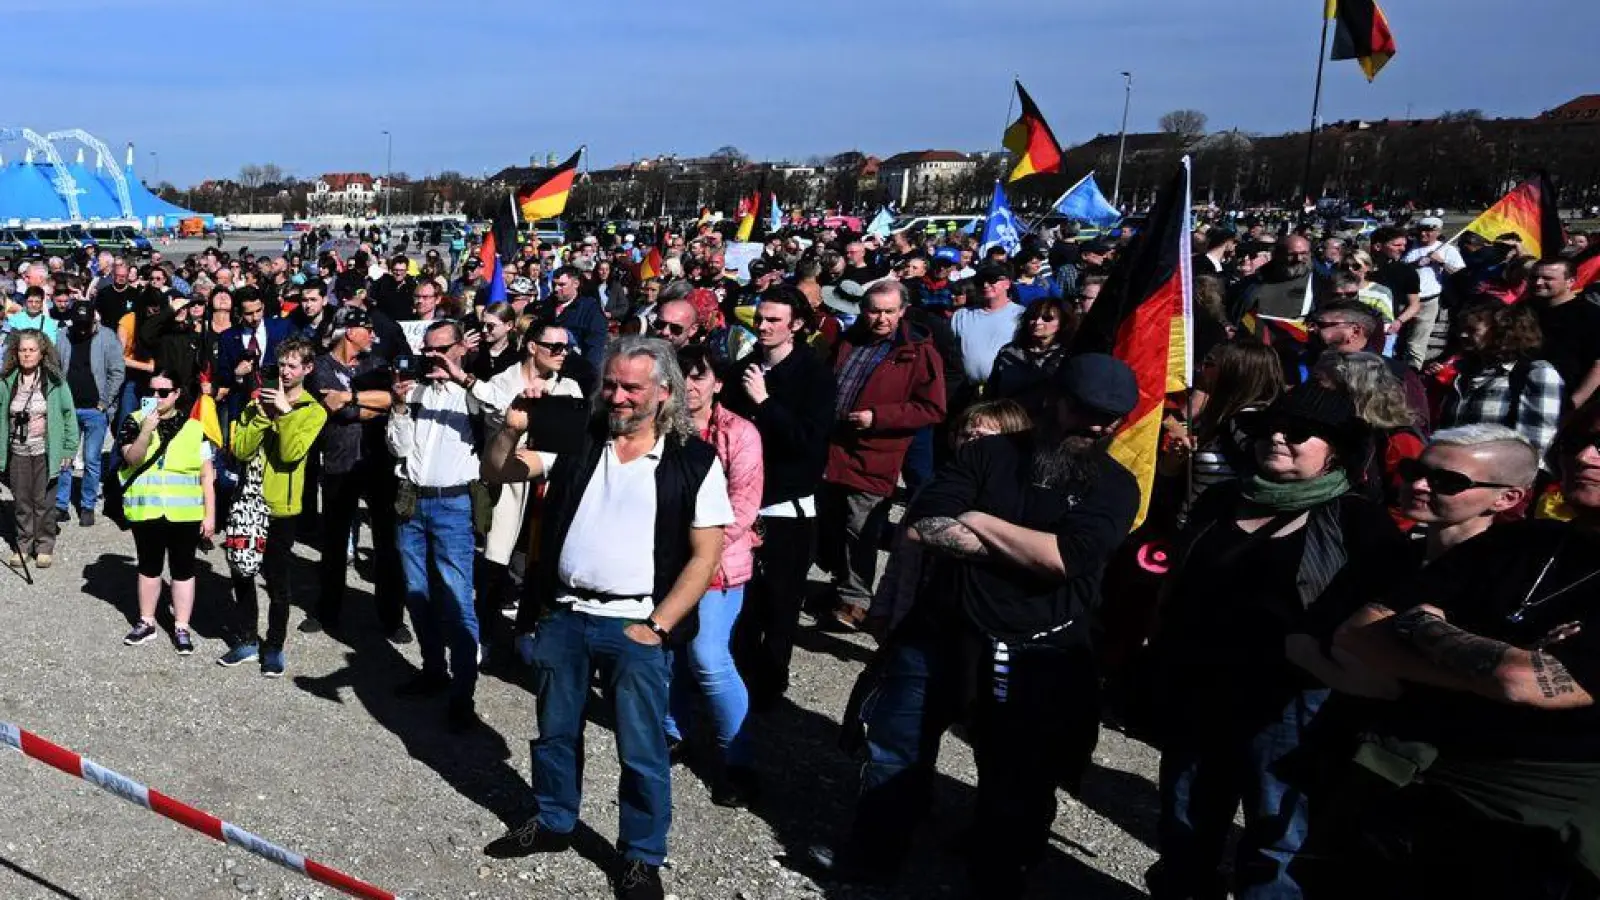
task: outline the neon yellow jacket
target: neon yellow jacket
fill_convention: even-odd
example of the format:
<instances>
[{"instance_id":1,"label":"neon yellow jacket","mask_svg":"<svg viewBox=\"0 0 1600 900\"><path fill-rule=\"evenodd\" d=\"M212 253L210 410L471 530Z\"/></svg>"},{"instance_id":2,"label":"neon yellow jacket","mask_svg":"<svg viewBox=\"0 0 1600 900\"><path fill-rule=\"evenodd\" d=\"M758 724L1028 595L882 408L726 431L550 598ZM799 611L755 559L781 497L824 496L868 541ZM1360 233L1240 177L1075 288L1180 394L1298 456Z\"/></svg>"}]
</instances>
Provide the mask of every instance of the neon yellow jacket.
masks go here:
<instances>
[{"instance_id":1,"label":"neon yellow jacket","mask_svg":"<svg viewBox=\"0 0 1600 900\"><path fill-rule=\"evenodd\" d=\"M295 516L300 513L304 484L306 459L327 419L326 409L316 400L304 393L289 412L273 420L263 413L257 400L251 400L232 427L231 449L236 458L243 462L253 459L258 452L265 452L263 494L270 515L275 518Z\"/></svg>"}]
</instances>

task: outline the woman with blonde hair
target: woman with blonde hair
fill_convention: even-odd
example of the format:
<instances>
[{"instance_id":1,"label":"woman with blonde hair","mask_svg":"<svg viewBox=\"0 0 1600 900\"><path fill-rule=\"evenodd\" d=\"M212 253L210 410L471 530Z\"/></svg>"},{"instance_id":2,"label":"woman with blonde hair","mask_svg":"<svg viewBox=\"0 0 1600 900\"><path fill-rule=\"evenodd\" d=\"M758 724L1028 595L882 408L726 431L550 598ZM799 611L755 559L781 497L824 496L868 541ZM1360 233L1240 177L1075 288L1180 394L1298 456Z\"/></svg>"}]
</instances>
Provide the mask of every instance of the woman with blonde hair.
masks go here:
<instances>
[{"instance_id":1,"label":"woman with blonde hair","mask_svg":"<svg viewBox=\"0 0 1600 900\"><path fill-rule=\"evenodd\" d=\"M74 402L62 369L56 346L37 329L24 329L12 332L6 341L4 359L0 366L0 408L8 413L6 439L0 442L0 470L4 470L13 495L16 526L16 548L7 561L9 566L21 566L25 557L33 557L37 568L50 568L58 529L54 506L55 492L54 480L71 466L81 440Z\"/></svg>"},{"instance_id":2,"label":"woman with blonde hair","mask_svg":"<svg viewBox=\"0 0 1600 900\"><path fill-rule=\"evenodd\" d=\"M1405 482L1400 473L1401 461L1419 458L1424 448L1426 435L1406 399L1403 385L1382 357L1369 352L1325 354L1315 367L1314 376L1321 384L1344 390L1350 397L1358 418L1369 429L1370 441L1364 466L1351 466L1356 489L1372 499L1384 503L1402 528L1409 528L1412 523L1399 514L1401 490Z\"/></svg>"}]
</instances>

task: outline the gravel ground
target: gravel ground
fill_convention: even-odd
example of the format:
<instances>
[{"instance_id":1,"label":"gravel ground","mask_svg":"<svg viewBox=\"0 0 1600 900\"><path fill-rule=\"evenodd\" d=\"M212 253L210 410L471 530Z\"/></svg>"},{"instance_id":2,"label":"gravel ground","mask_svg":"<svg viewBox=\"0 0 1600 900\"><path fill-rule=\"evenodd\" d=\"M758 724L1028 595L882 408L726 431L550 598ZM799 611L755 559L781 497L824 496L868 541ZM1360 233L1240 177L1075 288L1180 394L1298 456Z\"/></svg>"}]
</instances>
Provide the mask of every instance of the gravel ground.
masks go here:
<instances>
[{"instance_id":1,"label":"gravel ground","mask_svg":"<svg viewBox=\"0 0 1600 900\"><path fill-rule=\"evenodd\" d=\"M228 589L220 550L201 563L196 655L180 658L163 639L130 649L120 643L135 608L131 538L103 521L88 529L65 525L54 565L27 585L19 573L0 568L0 720L11 722L282 845L410 898L609 898L606 872L613 866L618 768L604 712L591 706L581 840L571 853L509 861L490 860L479 848L527 815L532 701L518 677L486 675L478 689L478 710L491 729L460 739L442 730L443 701L397 701L389 690L419 665L415 645L396 648L377 638L369 582L354 577L346 636L289 634L287 679L266 681L252 664L225 671L212 661L222 652L215 602ZM952 736L944 741L935 817L924 827L906 885L894 895L820 885L786 867L786 859L838 834L847 818L857 765L834 746L839 716L871 641L807 628L789 700L756 726L766 794L752 812L716 808L695 770L676 767L667 890L679 898L954 897L963 883L954 850L973 798L974 766L969 747ZM9 752L0 756L0 897L165 900L192 898L333 898L338 893L144 812L37 762ZM1153 860L1155 752L1107 730L1081 804L1062 794L1051 855L1037 875L1033 896L1100 900L1143 897L1141 873ZM299 587L310 588L316 552L300 547Z\"/></svg>"}]
</instances>

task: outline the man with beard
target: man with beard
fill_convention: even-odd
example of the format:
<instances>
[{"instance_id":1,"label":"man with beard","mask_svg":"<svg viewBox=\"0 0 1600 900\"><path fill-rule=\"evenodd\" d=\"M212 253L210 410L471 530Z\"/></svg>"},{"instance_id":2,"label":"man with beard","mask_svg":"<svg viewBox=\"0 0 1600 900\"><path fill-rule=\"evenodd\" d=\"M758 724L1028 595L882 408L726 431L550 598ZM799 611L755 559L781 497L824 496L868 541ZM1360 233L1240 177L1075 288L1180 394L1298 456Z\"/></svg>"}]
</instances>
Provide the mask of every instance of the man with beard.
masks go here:
<instances>
[{"instance_id":1,"label":"man with beard","mask_svg":"<svg viewBox=\"0 0 1600 900\"><path fill-rule=\"evenodd\" d=\"M1280 240L1274 249L1271 262L1260 272L1260 280L1244 294L1242 313L1252 312L1283 319L1300 319L1307 311L1308 288L1311 275L1310 244L1304 237L1291 235Z\"/></svg>"},{"instance_id":2,"label":"man with beard","mask_svg":"<svg viewBox=\"0 0 1600 900\"><path fill-rule=\"evenodd\" d=\"M546 480L536 565L528 572L528 595L517 612L518 650L533 670L538 732L531 751L537 816L484 848L490 857L518 857L570 849L579 820L584 752L582 738L592 673L598 668L613 720L622 773L619 783L619 849L625 863L615 888L622 900L660 900L665 895L658 870L664 861L671 818L670 759L663 724L668 707L668 645L682 652L697 629L696 607L721 561L725 526L734 522L725 473L712 447L695 434L687 412L685 382L672 346L659 339L628 335L616 341L604 363L602 387L589 425L559 456L539 448L518 449L530 416L526 400L513 403L485 455L483 477L498 483Z\"/></svg>"},{"instance_id":3,"label":"man with beard","mask_svg":"<svg viewBox=\"0 0 1600 900\"><path fill-rule=\"evenodd\" d=\"M1092 622L1106 560L1127 535L1139 504L1138 484L1105 450L1112 434L1139 399L1135 377L1125 364L1103 354L1084 354L1066 362L1045 389L1046 419L1035 431L981 438L964 446L915 499L906 515L908 539L922 545L936 567L906 619L890 634L874 662L873 701L863 716L868 756L851 835L838 854L819 849L813 859L844 880L890 881L909 851L915 824L926 812L941 736L956 721L966 721L978 763L978 798L968 846L974 897L1022 897L1028 868L1043 855L1055 813L1055 786L1080 776L1098 736L1097 680L1091 649Z\"/></svg>"}]
</instances>

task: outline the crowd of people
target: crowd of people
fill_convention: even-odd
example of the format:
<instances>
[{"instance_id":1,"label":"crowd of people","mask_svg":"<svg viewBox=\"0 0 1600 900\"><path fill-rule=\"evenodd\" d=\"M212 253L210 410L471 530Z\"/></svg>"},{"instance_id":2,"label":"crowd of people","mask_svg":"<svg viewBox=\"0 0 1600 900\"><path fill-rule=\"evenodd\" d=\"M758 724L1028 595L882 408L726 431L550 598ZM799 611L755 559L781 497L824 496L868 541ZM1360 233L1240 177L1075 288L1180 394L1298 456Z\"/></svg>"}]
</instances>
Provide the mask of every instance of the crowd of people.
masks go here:
<instances>
[{"instance_id":1,"label":"crowd of people","mask_svg":"<svg viewBox=\"0 0 1600 900\"><path fill-rule=\"evenodd\" d=\"M713 224L522 244L506 256L497 285L465 246L385 255L310 235L275 257L211 248L181 261L90 256L29 262L0 281L10 303L0 387L11 428L0 450L16 513L14 565L49 569L62 523L94 527L97 508L128 530L137 555L137 611L125 644L160 638L156 614L168 583L176 652L195 652L194 606L214 603L229 623L220 665L285 675L294 606L306 607L297 634L348 631L348 571L365 530L378 628L393 644L418 643L423 666L396 694L444 697L450 731L484 728L473 704L481 665L528 666L536 699L531 819L484 848L498 858L568 850L578 822L590 680L597 671L621 757L618 896L662 898L675 762L705 752L714 804L759 806L770 770L751 739L788 692L801 627L862 631L879 642L843 713L842 744L865 760L849 830L805 861L821 878L882 884L898 879L929 806L941 737L957 724L977 754L977 799L965 848L973 897L1020 897L1048 846L1059 790L1079 791L1104 721L1161 749L1155 898L1414 897L1600 898L1600 764L1593 761L1600 652L1587 603L1600 592L1600 304L1575 292L1574 253L1526 257L1514 236L1441 243L1441 221L1426 217L1357 239L1301 224L1200 227L1193 236L1195 386L1167 398L1157 481L1148 498L1109 450L1140 396L1127 364L1075 342L1081 321L1116 292L1132 235L1090 240L1059 230L1029 235L1014 255L957 232L866 235L817 226L771 234L747 269L728 266L728 236ZM232 589L197 597L196 557L222 551ZM315 585L294 585L296 540L320 550ZM715 746L693 747L691 722L704 714ZM263 634L256 579L268 595Z\"/></svg>"}]
</instances>

